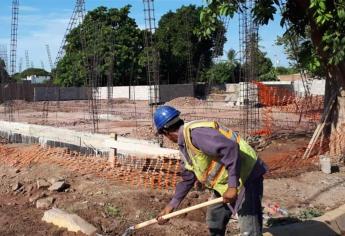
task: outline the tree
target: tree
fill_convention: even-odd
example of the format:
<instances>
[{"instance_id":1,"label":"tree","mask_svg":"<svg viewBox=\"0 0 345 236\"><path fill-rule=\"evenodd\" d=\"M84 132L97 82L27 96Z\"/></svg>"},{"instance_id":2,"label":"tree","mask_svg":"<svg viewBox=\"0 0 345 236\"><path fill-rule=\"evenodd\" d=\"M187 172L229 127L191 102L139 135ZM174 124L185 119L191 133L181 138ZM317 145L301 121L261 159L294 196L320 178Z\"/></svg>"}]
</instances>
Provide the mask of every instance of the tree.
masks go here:
<instances>
[{"instance_id":1,"label":"tree","mask_svg":"<svg viewBox=\"0 0 345 236\"><path fill-rule=\"evenodd\" d=\"M281 9L283 18L281 24L283 25L288 22L288 27L287 32L290 32L305 40L310 42L310 46L315 54L317 60L313 60L314 65L320 64L325 72L326 84L325 105L330 104L329 100L336 96L334 109L331 110L329 117L330 125L328 126L324 135L330 139L330 154L333 156L343 157L345 152L345 142L340 142L340 134L344 134L345 114L345 33L344 29L345 21L345 0L285 0L286 4L283 7L280 0L264 0L262 1L257 1L253 10L255 16L255 20L260 24L266 24L275 17L274 16L278 9ZM221 15L227 15L232 16L237 12L241 10L241 1L213 0L207 0L208 6L204 8L200 16L203 27L202 32L204 36L209 36L211 32L215 30L214 20Z\"/></svg>"},{"instance_id":2,"label":"tree","mask_svg":"<svg viewBox=\"0 0 345 236\"><path fill-rule=\"evenodd\" d=\"M275 81L277 80L277 76L274 68L271 59L266 56L268 54L264 52L262 52L259 48L256 53L257 53L256 59L257 57L257 62L258 68L257 66L258 74L258 80L261 81Z\"/></svg>"},{"instance_id":3,"label":"tree","mask_svg":"<svg viewBox=\"0 0 345 236\"><path fill-rule=\"evenodd\" d=\"M157 41L157 47L160 53L161 75L161 80L170 83L180 83L192 81L200 71L197 70L207 70L212 64L212 58L220 55L223 50L223 46L226 39L224 35L225 31L223 24L218 20L215 21L216 28L215 32L211 33L209 38L199 39L196 33L201 26L199 19L201 8L193 5L183 6L174 12L170 11L161 17L155 34L155 38ZM191 74L187 74L189 70Z\"/></svg>"},{"instance_id":4,"label":"tree","mask_svg":"<svg viewBox=\"0 0 345 236\"><path fill-rule=\"evenodd\" d=\"M235 74L239 69L239 64L233 64L228 61L224 61L226 62L220 62L213 65L204 73L203 74L201 78L201 81L210 82L213 84L234 83L238 82L239 80L238 75L236 78Z\"/></svg>"},{"instance_id":5,"label":"tree","mask_svg":"<svg viewBox=\"0 0 345 236\"><path fill-rule=\"evenodd\" d=\"M29 68L19 73L15 73L17 74L12 75L12 79L19 81L26 78L26 77L34 75L37 76L50 76L50 73L44 70L45 69L37 68Z\"/></svg>"},{"instance_id":6,"label":"tree","mask_svg":"<svg viewBox=\"0 0 345 236\"><path fill-rule=\"evenodd\" d=\"M129 17L131 5L128 5L120 9L99 7L92 11L88 12L83 22L69 33L66 38L65 55L58 63L57 67L54 71L55 78L54 79L55 84L66 86L79 86L84 85L105 86L109 80L111 84L118 85L129 85L131 77L142 72L142 68L139 64L139 58L143 48L143 36L134 19Z\"/></svg>"},{"instance_id":7,"label":"tree","mask_svg":"<svg viewBox=\"0 0 345 236\"><path fill-rule=\"evenodd\" d=\"M294 68L296 68L296 73L298 73L298 70L304 70L313 77L325 77L326 72L325 72L324 68L321 64L316 54L315 47L314 49L310 37L310 32L308 38L303 39L295 33L291 31L287 31L283 36L278 36L276 42L277 45L284 47L287 57Z\"/></svg>"},{"instance_id":8,"label":"tree","mask_svg":"<svg viewBox=\"0 0 345 236\"><path fill-rule=\"evenodd\" d=\"M9 76L8 73L6 69L6 65L3 59L1 57L0 60L0 81L1 83L5 82L9 80Z\"/></svg>"},{"instance_id":9,"label":"tree","mask_svg":"<svg viewBox=\"0 0 345 236\"><path fill-rule=\"evenodd\" d=\"M292 67L287 67L279 66L275 68L275 70L278 76L279 75L289 75L298 73L298 70L296 68Z\"/></svg>"}]
</instances>

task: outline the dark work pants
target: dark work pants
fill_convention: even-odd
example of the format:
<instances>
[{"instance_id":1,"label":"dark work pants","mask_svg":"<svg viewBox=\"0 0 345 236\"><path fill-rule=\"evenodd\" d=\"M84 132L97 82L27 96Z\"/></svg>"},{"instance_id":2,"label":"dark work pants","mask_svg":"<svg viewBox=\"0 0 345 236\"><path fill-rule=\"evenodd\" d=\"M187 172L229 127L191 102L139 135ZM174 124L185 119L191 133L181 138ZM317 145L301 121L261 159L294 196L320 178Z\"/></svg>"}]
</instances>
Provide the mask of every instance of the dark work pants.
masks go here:
<instances>
[{"instance_id":1,"label":"dark work pants","mask_svg":"<svg viewBox=\"0 0 345 236\"><path fill-rule=\"evenodd\" d=\"M263 192L263 178L261 177L256 180L252 181L246 185L243 202L238 211L238 218L241 236L257 236L262 235L262 208L261 203ZM230 209L227 204L223 204L221 203L208 207L207 212L206 220L211 236L224 236L226 231L226 227L229 221L232 214ZM215 197L221 196L215 191Z\"/></svg>"}]
</instances>

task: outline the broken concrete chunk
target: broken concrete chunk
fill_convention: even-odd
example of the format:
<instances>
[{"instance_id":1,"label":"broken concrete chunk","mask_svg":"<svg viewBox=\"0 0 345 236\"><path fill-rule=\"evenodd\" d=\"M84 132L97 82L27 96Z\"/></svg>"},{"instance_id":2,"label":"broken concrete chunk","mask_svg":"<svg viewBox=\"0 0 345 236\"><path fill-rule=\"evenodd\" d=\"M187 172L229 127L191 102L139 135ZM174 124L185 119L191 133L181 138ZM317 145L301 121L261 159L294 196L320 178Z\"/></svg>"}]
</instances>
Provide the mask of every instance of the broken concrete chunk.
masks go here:
<instances>
[{"instance_id":1,"label":"broken concrete chunk","mask_svg":"<svg viewBox=\"0 0 345 236\"><path fill-rule=\"evenodd\" d=\"M50 187L51 185L49 182L44 179L38 179L37 182L37 188L40 189L44 189Z\"/></svg>"},{"instance_id":2,"label":"broken concrete chunk","mask_svg":"<svg viewBox=\"0 0 345 236\"><path fill-rule=\"evenodd\" d=\"M44 193L38 193L34 195L29 198L29 202L32 202L30 203L34 202L39 199L45 197L47 197L47 194L43 192Z\"/></svg>"},{"instance_id":3,"label":"broken concrete chunk","mask_svg":"<svg viewBox=\"0 0 345 236\"><path fill-rule=\"evenodd\" d=\"M55 199L56 198L51 197L47 197L47 198L38 199L36 203L36 207L40 209L45 209L50 208L53 203L54 203Z\"/></svg>"},{"instance_id":4,"label":"broken concrete chunk","mask_svg":"<svg viewBox=\"0 0 345 236\"><path fill-rule=\"evenodd\" d=\"M23 186L20 182L17 182L12 185L12 190L15 191L19 189Z\"/></svg>"},{"instance_id":5,"label":"broken concrete chunk","mask_svg":"<svg viewBox=\"0 0 345 236\"><path fill-rule=\"evenodd\" d=\"M68 188L68 186L65 181L58 181L54 183L47 189L51 191L56 191L60 192L66 190L64 189Z\"/></svg>"},{"instance_id":6,"label":"broken concrete chunk","mask_svg":"<svg viewBox=\"0 0 345 236\"><path fill-rule=\"evenodd\" d=\"M48 179L48 181L50 184L54 184L56 182L62 181L66 180L62 177L52 177Z\"/></svg>"},{"instance_id":7,"label":"broken concrete chunk","mask_svg":"<svg viewBox=\"0 0 345 236\"><path fill-rule=\"evenodd\" d=\"M97 230L94 226L90 224L76 214L70 214L64 211L57 208L52 208L44 213L42 220L48 223L51 223L57 226L61 227L66 228L70 231L75 232L81 231L83 233L87 235L91 235L95 233Z\"/></svg>"}]
</instances>

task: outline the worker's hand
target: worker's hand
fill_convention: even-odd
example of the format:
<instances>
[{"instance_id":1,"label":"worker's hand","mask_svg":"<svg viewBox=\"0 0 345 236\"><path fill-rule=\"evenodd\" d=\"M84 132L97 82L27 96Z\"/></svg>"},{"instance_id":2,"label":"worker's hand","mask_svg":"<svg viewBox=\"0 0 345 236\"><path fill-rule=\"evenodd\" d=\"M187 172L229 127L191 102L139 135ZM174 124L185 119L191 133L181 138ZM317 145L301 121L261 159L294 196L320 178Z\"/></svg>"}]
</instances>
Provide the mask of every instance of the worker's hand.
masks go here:
<instances>
[{"instance_id":1,"label":"worker's hand","mask_svg":"<svg viewBox=\"0 0 345 236\"><path fill-rule=\"evenodd\" d=\"M237 188L228 187L228 188L224 194L223 195L223 202L226 203L234 203L236 201L237 197Z\"/></svg>"},{"instance_id":2,"label":"worker's hand","mask_svg":"<svg viewBox=\"0 0 345 236\"><path fill-rule=\"evenodd\" d=\"M163 224L167 223L169 221L167 220L162 219L162 216L170 213L173 212L174 208L172 207L168 204L169 205L166 205L164 209L160 212L156 218L158 222L158 224L162 225Z\"/></svg>"}]
</instances>

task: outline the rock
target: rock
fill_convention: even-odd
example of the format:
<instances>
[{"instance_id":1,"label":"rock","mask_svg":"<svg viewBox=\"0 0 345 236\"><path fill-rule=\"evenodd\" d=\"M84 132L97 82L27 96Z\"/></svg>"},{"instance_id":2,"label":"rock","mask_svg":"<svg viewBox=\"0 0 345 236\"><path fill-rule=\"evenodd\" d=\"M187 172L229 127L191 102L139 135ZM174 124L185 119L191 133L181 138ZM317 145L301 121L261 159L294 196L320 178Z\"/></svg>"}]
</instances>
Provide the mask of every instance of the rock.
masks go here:
<instances>
[{"instance_id":1,"label":"rock","mask_svg":"<svg viewBox=\"0 0 345 236\"><path fill-rule=\"evenodd\" d=\"M154 198L154 202L158 203L159 201L160 203L160 199L158 198Z\"/></svg>"},{"instance_id":2,"label":"rock","mask_svg":"<svg viewBox=\"0 0 345 236\"><path fill-rule=\"evenodd\" d=\"M38 179L37 182L37 188L40 189L45 189L51 186L51 184L49 182L44 179Z\"/></svg>"},{"instance_id":3,"label":"rock","mask_svg":"<svg viewBox=\"0 0 345 236\"><path fill-rule=\"evenodd\" d=\"M29 194L31 194L32 190L33 192L34 186L31 184L27 186L26 189Z\"/></svg>"},{"instance_id":4,"label":"rock","mask_svg":"<svg viewBox=\"0 0 345 236\"><path fill-rule=\"evenodd\" d=\"M119 224L115 221L111 222L113 223L107 224L101 224L102 231L105 233L109 233L113 232L118 228Z\"/></svg>"},{"instance_id":5,"label":"rock","mask_svg":"<svg viewBox=\"0 0 345 236\"><path fill-rule=\"evenodd\" d=\"M15 191L19 190L23 185L19 182L17 182L12 185L12 190Z\"/></svg>"},{"instance_id":6,"label":"rock","mask_svg":"<svg viewBox=\"0 0 345 236\"><path fill-rule=\"evenodd\" d=\"M51 197L47 197L47 198L38 199L36 203L36 207L40 209L45 209L50 208L53 203L54 203L55 199L56 198Z\"/></svg>"},{"instance_id":7,"label":"rock","mask_svg":"<svg viewBox=\"0 0 345 236\"><path fill-rule=\"evenodd\" d=\"M96 233L97 229L92 225L87 222L76 214L70 214L62 210L55 208L45 211L43 218L41 219L47 223L51 223L57 226L61 227L66 228L70 231L75 232L81 231L83 233L87 235L92 235Z\"/></svg>"},{"instance_id":8,"label":"rock","mask_svg":"<svg viewBox=\"0 0 345 236\"><path fill-rule=\"evenodd\" d=\"M199 196L200 195L196 192L191 192L190 195L191 198L198 198Z\"/></svg>"},{"instance_id":9,"label":"rock","mask_svg":"<svg viewBox=\"0 0 345 236\"><path fill-rule=\"evenodd\" d=\"M42 198L47 197L47 194L43 192L44 193L38 193L30 197L29 200L30 203L34 202L39 199Z\"/></svg>"},{"instance_id":10,"label":"rock","mask_svg":"<svg viewBox=\"0 0 345 236\"><path fill-rule=\"evenodd\" d=\"M58 181L54 183L47 189L50 191L56 191L60 192L66 190L64 189L68 188L68 186L65 181Z\"/></svg>"},{"instance_id":11,"label":"rock","mask_svg":"<svg viewBox=\"0 0 345 236\"><path fill-rule=\"evenodd\" d=\"M51 184L53 184L60 181L64 181L65 179L62 177L52 177L48 179L48 182Z\"/></svg>"}]
</instances>

